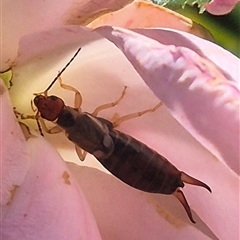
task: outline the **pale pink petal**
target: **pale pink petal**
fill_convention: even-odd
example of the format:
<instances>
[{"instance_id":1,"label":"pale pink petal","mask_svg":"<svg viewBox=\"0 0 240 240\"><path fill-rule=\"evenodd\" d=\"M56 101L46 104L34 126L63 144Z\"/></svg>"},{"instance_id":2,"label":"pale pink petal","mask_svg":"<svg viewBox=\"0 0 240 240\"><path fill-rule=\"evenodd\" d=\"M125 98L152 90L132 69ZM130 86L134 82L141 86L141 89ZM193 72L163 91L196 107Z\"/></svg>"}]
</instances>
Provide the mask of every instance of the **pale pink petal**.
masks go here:
<instances>
[{"instance_id":1,"label":"pale pink petal","mask_svg":"<svg viewBox=\"0 0 240 240\"><path fill-rule=\"evenodd\" d=\"M169 45L173 45L181 47L186 47L192 50L202 57L210 60L216 64L221 72L228 80L232 79L236 82L240 82L240 75L238 65L239 67L239 59L228 51L221 47L211 42L198 37L188 33L171 29L138 29L133 31L135 31L141 34L158 41L163 44Z\"/></svg>"},{"instance_id":2,"label":"pale pink petal","mask_svg":"<svg viewBox=\"0 0 240 240\"><path fill-rule=\"evenodd\" d=\"M101 239L94 219L83 194L80 188L65 163L58 154L43 138L34 136L26 141L22 134L18 124L12 111L11 105L7 96L7 91L1 86L1 111L3 125L1 127L1 144L3 151L1 157L1 210L0 235L4 240L21 239L27 240L54 239Z\"/></svg>"},{"instance_id":3,"label":"pale pink petal","mask_svg":"<svg viewBox=\"0 0 240 240\"><path fill-rule=\"evenodd\" d=\"M211 239L193 226L191 226L183 222L174 216L177 212L170 212L176 210L176 206L179 206L177 202L172 197L160 195L162 201L160 205L151 195L132 188L121 182L112 176L95 169L87 167L81 167L75 164L69 164L70 169L75 176L84 191L92 209L99 227L101 235L104 240L121 239L121 240L130 239L143 240L147 239L156 240L160 239L164 240L171 239ZM169 211L168 206L172 210Z\"/></svg>"},{"instance_id":4,"label":"pale pink petal","mask_svg":"<svg viewBox=\"0 0 240 240\"><path fill-rule=\"evenodd\" d=\"M212 14L217 15L222 15L227 14L232 11L232 10L239 1L240 0L211 0L211 2L204 5L207 11Z\"/></svg>"},{"instance_id":5,"label":"pale pink petal","mask_svg":"<svg viewBox=\"0 0 240 240\"><path fill-rule=\"evenodd\" d=\"M1 3L1 45L1 56L2 58L0 68L0 72L7 69L14 64L14 60L17 55L18 40L24 35L40 31L55 27L72 24L84 25L100 15L105 12L116 10L131 2L131 0L97 0L93 1L87 0L79 0L71 1L65 0L60 3L56 0L38 0L37 2L29 0L18 1L8 0L3 0Z\"/></svg>"},{"instance_id":6,"label":"pale pink petal","mask_svg":"<svg viewBox=\"0 0 240 240\"><path fill-rule=\"evenodd\" d=\"M30 162L30 158L28 155L27 145L25 139L14 115L12 111L12 106L9 99L8 92L4 86L2 81L0 78L0 99L1 103L0 107L1 117L1 131L0 135L1 143L1 162L0 166L1 182L0 192L1 198L1 205L4 206L11 202L14 193L18 186L22 184L27 173L29 168ZM1 209L3 210L2 214L5 215L5 210Z\"/></svg>"},{"instance_id":7,"label":"pale pink petal","mask_svg":"<svg viewBox=\"0 0 240 240\"><path fill-rule=\"evenodd\" d=\"M116 11L117 10L132 2L134 0L93 0L95 1L87 0L78 0L77 3L72 4L72 7L68 13L68 21L66 21L67 24L80 25L85 25L92 21L96 18L108 12Z\"/></svg>"},{"instance_id":8,"label":"pale pink petal","mask_svg":"<svg viewBox=\"0 0 240 240\"><path fill-rule=\"evenodd\" d=\"M194 52L187 48L170 45L165 45L139 34L121 29L114 30L111 28L104 27L97 30L100 32L119 47L133 64L135 68L154 92L169 109L175 118L198 140L218 157L223 158L225 162L229 164L234 171L239 172L239 135L235 132L239 125L239 91L238 86L230 76L223 75L221 71L212 63L202 58Z\"/></svg>"},{"instance_id":9,"label":"pale pink petal","mask_svg":"<svg viewBox=\"0 0 240 240\"><path fill-rule=\"evenodd\" d=\"M17 1L7 0L3 0L1 3L2 12L1 10L1 19L4 20L1 25L2 29L1 30L2 47L1 48L2 64L0 70L3 70L7 68L12 65L17 55L18 41L23 35L46 29L51 27L58 26L63 23L63 15L66 11L72 4L71 2L67 1L62 1L59 5L59 1L53 0L48 1L40 0L36 2L29 0Z\"/></svg>"},{"instance_id":10,"label":"pale pink petal","mask_svg":"<svg viewBox=\"0 0 240 240\"><path fill-rule=\"evenodd\" d=\"M239 179L230 169L219 160L224 159L237 173L239 164L239 137L237 129L239 125L238 104L239 94L237 86L234 82L234 79L226 79L217 68L214 64L202 58L195 53L185 48L170 46L165 46L155 41L127 30L107 28L102 28L97 30L118 46L124 53L142 77L154 92L163 102L173 115L193 136L217 155L218 153L219 161L215 156L210 157L205 154L190 157L190 145L185 150L185 155L190 158L188 163L180 160L179 155L170 157L172 162L176 162L176 157L183 170L184 166L190 171L195 171L195 174L204 175L213 192L211 196L199 193L200 189L185 189L188 194L192 193L189 198L193 207L205 222L220 239L235 238L238 236L238 218L239 210L238 201ZM225 204L231 202L231 211L229 207L224 207ZM169 142L167 146L171 146L172 151L174 142ZM183 154L183 149L178 148L178 154ZM220 227L225 220L225 229ZM196 197L201 194L201 199ZM224 181L218 182L220 179L224 179ZM156 121L155 126L159 126Z\"/></svg>"},{"instance_id":11,"label":"pale pink petal","mask_svg":"<svg viewBox=\"0 0 240 240\"><path fill-rule=\"evenodd\" d=\"M154 28L152 27L161 28L159 27L167 28L176 29L194 34L198 36L203 38L212 39L208 31L201 26L196 24L190 19L183 16L171 10L157 5L150 2L142 1L134 1L134 2L117 11L108 13L99 17L86 26L93 28L107 25L133 29L134 28Z\"/></svg>"}]
</instances>

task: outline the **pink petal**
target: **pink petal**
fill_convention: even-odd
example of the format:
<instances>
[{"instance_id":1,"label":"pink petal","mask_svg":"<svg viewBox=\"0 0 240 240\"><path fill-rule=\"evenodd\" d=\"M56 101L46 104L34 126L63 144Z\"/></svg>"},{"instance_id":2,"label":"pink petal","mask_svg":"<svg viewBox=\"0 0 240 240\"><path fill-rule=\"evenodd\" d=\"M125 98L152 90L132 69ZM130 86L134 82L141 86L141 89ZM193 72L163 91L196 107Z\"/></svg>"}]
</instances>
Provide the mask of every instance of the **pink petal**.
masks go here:
<instances>
[{"instance_id":1,"label":"pink petal","mask_svg":"<svg viewBox=\"0 0 240 240\"><path fill-rule=\"evenodd\" d=\"M171 10L157 5L150 2L142 1L133 1L132 3L117 11L108 13L101 16L93 21L86 26L94 28L101 26L116 26L120 27L133 29L138 28L161 28L159 27L166 28L176 29L194 34L200 37L208 39L212 39L208 31L199 25L195 24L192 20L181 15Z\"/></svg>"},{"instance_id":2,"label":"pink petal","mask_svg":"<svg viewBox=\"0 0 240 240\"><path fill-rule=\"evenodd\" d=\"M156 240L160 239L164 240L171 239L211 239L194 227L187 224L178 219L167 209L166 206L170 206L170 208L174 209L174 205L178 203L168 196L159 196L165 199L165 203L160 204L150 195L132 188L121 182L114 177L99 170L87 167L81 167L75 164L69 164L69 166L85 193L92 209L99 227L103 239L108 240L117 239L121 240L128 239L134 239L143 240L147 239Z\"/></svg>"},{"instance_id":3,"label":"pink petal","mask_svg":"<svg viewBox=\"0 0 240 240\"><path fill-rule=\"evenodd\" d=\"M99 32L117 45L123 52L138 72L157 96L160 98L171 113L196 139L218 156L221 161L222 159L237 172L239 171L239 136L237 131L239 124L238 106L239 91L234 81L231 77L227 79L215 65L188 49L180 47L170 46L165 46L151 39L133 32L118 28L110 28L104 27L97 30ZM237 238L238 234L238 217L239 211L238 201L239 179L230 169L215 157L211 157L204 154L198 155L197 159L193 156L188 159L194 162L182 162L178 155L169 159L176 164L176 157L182 165L181 169L184 169L184 163L189 172L191 167L195 168L195 178L197 173L206 177L205 181L211 186L213 193L210 197L199 192L198 197L201 193L201 202L197 196L197 192L201 189L186 189L187 194L192 193L189 199L193 207L205 222L220 239ZM185 150L185 155L188 156L190 151L189 146ZM231 202L231 210L224 204ZM225 223L225 229L221 228L223 220ZM224 181L220 182L217 180L224 177ZM167 144L173 149L172 143ZM180 150L178 147L178 154L181 154Z\"/></svg>"},{"instance_id":4,"label":"pink petal","mask_svg":"<svg viewBox=\"0 0 240 240\"><path fill-rule=\"evenodd\" d=\"M11 109L6 90L1 85L1 101L4 108L3 129L5 129L2 133L2 143L3 151L1 157L1 189L1 237L6 240L17 239L31 240L50 239L101 239L95 222L91 212L82 192L64 161L60 158L56 151L41 137L32 137L26 142L17 123L14 115Z\"/></svg>"},{"instance_id":5,"label":"pink petal","mask_svg":"<svg viewBox=\"0 0 240 240\"><path fill-rule=\"evenodd\" d=\"M163 44L170 45L174 45L178 47L184 47L188 48L192 50L202 57L208 59L216 64L224 76L228 79L232 79L235 81L240 83L239 71L238 67L239 63L239 59L235 56L221 47L211 42L198 37L188 33L171 29L138 29L134 31L153 39Z\"/></svg>"},{"instance_id":6,"label":"pink petal","mask_svg":"<svg viewBox=\"0 0 240 240\"><path fill-rule=\"evenodd\" d=\"M28 34L46 29L50 27L58 26L63 23L63 15L66 11L72 4L68 1L62 1L60 5L58 1L53 0L49 1L45 1L41 0L34 2L30 0L24 0L20 2L9 0L3 0L1 7L2 7L1 16L4 21L2 24L2 56L2 65L0 70L4 70L13 64L13 62L17 55L18 41L23 35Z\"/></svg>"},{"instance_id":7,"label":"pink petal","mask_svg":"<svg viewBox=\"0 0 240 240\"><path fill-rule=\"evenodd\" d=\"M117 10L132 2L134 0L96 0L92 1L88 0L78 0L78 2L73 4L72 3L72 7L68 13L68 18L66 22L69 25L85 25L92 21L96 18L108 12L112 12Z\"/></svg>"},{"instance_id":8,"label":"pink petal","mask_svg":"<svg viewBox=\"0 0 240 240\"><path fill-rule=\"evenodd\" d=\"M1 23L1 41L2 39L1 54L2 58L1 62L0 71L5 70L12 66L17 55L18 42L21 37L28 34L52 28L71 24L84 25L98 16L107 11L116 10L131 2L131 0L124 0L120 1L116 0L106 0L108 1L98 0L93 1L87 0L79 0L71 1L65 0L60 3L56 0L47 0L49 1L39 0L36 2L29 0L18 1L8 0L3 0L1 3L1 19L3 20Z\"/></svg>"},{"instance_id":9,"label":"pink petal","mask_svg":"<svg viewBox=\"0 0 240 240\"><path fill-rule=\"evenodd\" d=\"M209 3L205 4L205 7L208 12L215 15L222 15L227 14L232 11L232 10L239 1L240 0L213 0Z\"/></svg>"},{"instance_id":10,"label":"pink petal","mask_svg":"<svg viewBox=\"0 0 240 240\"><path fill-rule=\"evenodd\" d=\"M234 171L239 172L239 151L238 134L236 134L239 124L239 89L231 76L224 76L221 71L212 63L202 58L194 52L186 48L164 45L147 37L126 30L103 27L97 31L101 33L116 44L122 50L138 72L153 91L169 109L172 114L193 136L218 157L223 159Z\"/></svg>"},{"instance_id":11,"label":"pink petal","mask_svg":"<svg viewBox=\"0 0 240 240\"><path fill-rule=\"evenodd\" d=\"M28 155L27 145L24 137L20 128L12 111L12 106L6 89L3 84L2 80L0 78L0 93L1 105L0 109L1 113L1 160L0 168L1 180L0 196L1 194L1 205L6 205L11 202L15 189L22 184L27 174L30 163L30 159Z\"/></svg>"}]
</instances>

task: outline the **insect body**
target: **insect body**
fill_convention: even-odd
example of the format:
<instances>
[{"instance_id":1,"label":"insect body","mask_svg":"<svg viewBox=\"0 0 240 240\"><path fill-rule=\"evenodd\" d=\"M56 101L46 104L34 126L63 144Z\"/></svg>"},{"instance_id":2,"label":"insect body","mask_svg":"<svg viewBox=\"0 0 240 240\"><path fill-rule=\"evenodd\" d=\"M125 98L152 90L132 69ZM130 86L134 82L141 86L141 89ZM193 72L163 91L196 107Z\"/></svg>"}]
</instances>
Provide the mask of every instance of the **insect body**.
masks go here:
<instances>
[{"instance_id":1,"label":"insect body","mask_svg":"<svg viewBox=\"0 0 240 240\"><path fill-rule=\"evenodd\" d=\"M38 110L36 118L42 118L56 123L57 127L47 131L50 133L58 132L59 127L64 130L69 140L75 143L77 152L80 159L84 160L87 152L93 155L100 161L102 165L118 178L129 185L140 190L153 193L172 194L177 197L184 207L191 221L195 223L192 216L190 208L180 188L185 187L183 182L203 187L211 192L211 189L204 183L180 171L164 157L143 143L128 135L115 129L123 121L142 115L146 113L155 111L162 104L159 104L155 107L142 112L132 114L110 121L97 116L100 111L116 105L124 96L126 87L118 100L112 103L103 105L99 107L91 114L80 111L81 99L81 95L76 89L67 85L63 84L59 78L61 87L75 92L75 108L70 107L65 105L62 99L55 96L47 96L47 90L42 94L37 95L34 99L34 103Z\"/></svg>"}]
</instances>

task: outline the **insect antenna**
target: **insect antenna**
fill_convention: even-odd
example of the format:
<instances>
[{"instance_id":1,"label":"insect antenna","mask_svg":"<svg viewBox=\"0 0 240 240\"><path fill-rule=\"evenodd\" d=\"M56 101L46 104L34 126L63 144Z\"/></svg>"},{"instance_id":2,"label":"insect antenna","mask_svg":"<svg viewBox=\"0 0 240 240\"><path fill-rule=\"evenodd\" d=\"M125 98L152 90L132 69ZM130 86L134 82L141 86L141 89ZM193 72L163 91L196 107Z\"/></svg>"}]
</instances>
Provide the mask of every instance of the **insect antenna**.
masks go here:
<instances>
[{"instance_id":1,"label":"insect antenna","mask_svg":"<svg viewBox=\"0 0 240 240\"><path fill-rule=\"evenodd\" d=\"M80 52L81 48L79 48L74 55L70 60L65 66L57 75L53 80L46 90L43 92L45 93L49 90L61 75L71 63L75 58L78 54Z\"/></svg>"}]
</instances>

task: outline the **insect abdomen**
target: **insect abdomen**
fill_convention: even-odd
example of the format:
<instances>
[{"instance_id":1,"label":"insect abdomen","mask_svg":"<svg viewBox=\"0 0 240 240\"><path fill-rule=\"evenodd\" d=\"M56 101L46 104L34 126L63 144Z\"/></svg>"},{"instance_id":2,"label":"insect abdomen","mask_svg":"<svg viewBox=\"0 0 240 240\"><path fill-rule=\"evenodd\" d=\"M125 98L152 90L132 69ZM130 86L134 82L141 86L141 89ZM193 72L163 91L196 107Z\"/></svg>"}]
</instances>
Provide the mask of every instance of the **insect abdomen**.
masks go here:
<instances>
[{"instance_id":1,"label":"insect abdomen","mask_svg":"<svg viewBox=\"0 0 240 240\"><path fill-rule=\"evenodd\" d=\"M112 130L110 133L114 143L114 151L108 158L104 159L97 159L102 163L104 167L108 169L111 173L124 182L133 187L143 191L155 193L171 194L179 187L185 186L181 180L181 172L174 166L165 158L144 144L130 136L116 130Z\"/></svg>"}]
</instances>

